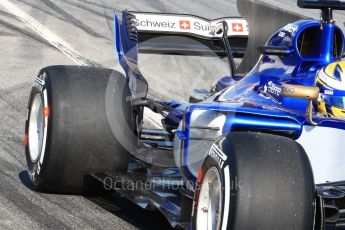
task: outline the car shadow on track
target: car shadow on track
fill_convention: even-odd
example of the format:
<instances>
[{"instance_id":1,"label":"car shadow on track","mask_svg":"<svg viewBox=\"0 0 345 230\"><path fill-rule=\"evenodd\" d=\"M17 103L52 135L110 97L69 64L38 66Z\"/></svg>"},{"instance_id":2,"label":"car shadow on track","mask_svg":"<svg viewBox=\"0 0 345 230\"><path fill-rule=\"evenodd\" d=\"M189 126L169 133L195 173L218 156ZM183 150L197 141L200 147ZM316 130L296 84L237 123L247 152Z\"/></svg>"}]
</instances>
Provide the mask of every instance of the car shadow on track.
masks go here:
<instances>
[{"instance_id":1,"label":"car shadow on track","mask_svg":"<svg viewBox=\"0 0 345 230\"><path fill-rule=\"evenodd\" d=\"M146 211L127 200L127 199L119 197L117 194L110 193L100 197L87 197L85 198L91 201L122 219L140 229L167 229L165 230L173 229L165 218L160 212L156 211Z\"/></svg>"},{"instance_id":2,"label":"car shadow on track","mask_svg":"<svg viewBox=\"0 0 345 230\"><path fill-rule=\"evenodd\" d=\"M19 178L23 185L24 185L29 189L33 191L35 191L34 185L32 183L29 176L28 171L21 171L18 176L19 176Z\"/></svg>"},{"instance_id":3,"label":"car shadow on track","mask_svg":"<svg viewBox=\"0 0 345 230\"><path fill-rule=\"evenodd\" d=\"M132 203L126 199L119 196L113 193L106 193L101 196L82 196L86 199L104 209L134 226L140 229L164 229L168 230L172 229L169 223L161 213L157 211L146 211ZM37 192L34 187L30 179L29 175L27 171L21 171L19 174L19 178L23 185L29 189Z\"/></svg>"}]
</instances>

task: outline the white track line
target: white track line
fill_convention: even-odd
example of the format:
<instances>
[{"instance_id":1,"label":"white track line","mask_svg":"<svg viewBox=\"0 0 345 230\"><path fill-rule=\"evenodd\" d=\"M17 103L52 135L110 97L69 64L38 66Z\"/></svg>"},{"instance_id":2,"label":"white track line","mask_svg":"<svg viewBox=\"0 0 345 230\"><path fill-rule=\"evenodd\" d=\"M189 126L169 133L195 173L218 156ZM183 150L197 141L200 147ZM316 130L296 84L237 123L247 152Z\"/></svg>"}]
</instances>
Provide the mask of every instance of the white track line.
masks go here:
<instances>
[{"instance_id":1,"label":"white track line","mask_svg":"<svg viewBox=\"0 0 345 230\"><path fill-rule=\"evenodd\" d=\"M98 66L98 67L102 66L90 60L89 60L81 55L70 45L50 30L45 26L19 8L14 4L8 0L0 0L0 5L7 9L9 13L13 14L15 16L19 19L26 25L34 31L53 46L71 59L78 64L81 65ZM146 120L153 124L157 128L162 128L160 121L160 119L156 114L148 112L146 114L147 118Z\"/></svg>"},{"instance_id":2,"label":"white track line","mask_svg":"<svg viewBox=\"0 0 345 230\"><path fill-rule=\"evenodd\" d=\"M46 27L30 16L20 9L14 4L7 0L0 0L0 4L12 14L22 21L25 24L53 46L60 51L70 58L75 62L80 65L94 65L98 66L97 64L83 57L74 49L66 42L60 38Z\"/></svg>"}]
</instances>

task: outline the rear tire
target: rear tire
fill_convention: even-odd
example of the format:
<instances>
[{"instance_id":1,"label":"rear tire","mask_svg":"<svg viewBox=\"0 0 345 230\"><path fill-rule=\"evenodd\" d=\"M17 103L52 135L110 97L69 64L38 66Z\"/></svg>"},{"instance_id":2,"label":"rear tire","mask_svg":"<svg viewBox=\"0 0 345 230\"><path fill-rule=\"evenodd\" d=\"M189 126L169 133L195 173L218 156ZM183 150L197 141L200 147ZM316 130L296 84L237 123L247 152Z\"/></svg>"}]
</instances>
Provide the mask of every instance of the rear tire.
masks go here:
<instances>
[{"instance_id":1,"label":"rear tire","mask_svg":"<svg viewBox=\"0 0 345 230\"><path fill-rule=\"evenodd\" d=\"M213 145L204 162L198 177L198 184L195 195L195 203L192 218L192 229L260 229L264 230L279 229L313 229L314 215L315 188L311 166L308 158L302 147L294 141L288 138L268 134L254 133L232 133L227 137L223 137Z\"/></svg>"},{"instance_id":2,"label":"rear tire","mask_svg":"<svg viewBox=\"0 0 345 230\"><path fill-rule=\"evenodd\" d=\"M29 175L36 189L56 193L74 193L91 192L92 187L87 187L87 175L107 171L116 171L125 172L129 162L130 155L126 145L133 140L131 112L130 91L125 78L119 73L113 70L92 67L72 66L55 66L42 69L31 91L28 105L29 111L25 135L25 149ZM121 143L120 138L125 140L126 144Z\"/></svg>"}]
</instances>

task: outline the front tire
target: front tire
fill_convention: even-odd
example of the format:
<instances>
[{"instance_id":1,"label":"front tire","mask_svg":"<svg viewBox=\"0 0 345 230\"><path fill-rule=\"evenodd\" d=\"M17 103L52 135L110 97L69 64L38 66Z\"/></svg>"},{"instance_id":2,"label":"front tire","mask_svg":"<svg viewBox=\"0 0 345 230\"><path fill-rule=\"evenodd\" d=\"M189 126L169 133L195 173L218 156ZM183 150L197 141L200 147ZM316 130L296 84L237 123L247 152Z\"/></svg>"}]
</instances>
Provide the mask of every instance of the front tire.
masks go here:
<instances>
[{"instance_id":1,"label":"front tire","mask_svg":"<svg viewBox=\"0 0 345 230\"><path fill-rule=\"evenodd\" d=\"M313 229L314 215L315 188L311 166L308 158L302 147L294 141L288 138L268 134L254 133L232 133L227 137L223 137L214 144L208 154L199 172L197 187L194 200L194 208L192 218L192 229L200 230L207 229L264 229Z\"/></svg>"},{"instance_id":2,"label":"front tire","mask_svg":"<svg viewBox=\"0 0 345 230\"><path fill-rule=\"evenodd\" d=\"M39 74L31 91L28 105L29 111L26 123L25 142L25 150L29 174L35 188L39 190L57 193L75 193L92 192L86 183L88 174L109 171L126 172L130 156L127 147L118 139L123 138L127 145L133 140L132 129L130 91L125 78L119 73L113 70L92 67L72 66L54 66L43 69Z\"/></svg>"}]
</instances>

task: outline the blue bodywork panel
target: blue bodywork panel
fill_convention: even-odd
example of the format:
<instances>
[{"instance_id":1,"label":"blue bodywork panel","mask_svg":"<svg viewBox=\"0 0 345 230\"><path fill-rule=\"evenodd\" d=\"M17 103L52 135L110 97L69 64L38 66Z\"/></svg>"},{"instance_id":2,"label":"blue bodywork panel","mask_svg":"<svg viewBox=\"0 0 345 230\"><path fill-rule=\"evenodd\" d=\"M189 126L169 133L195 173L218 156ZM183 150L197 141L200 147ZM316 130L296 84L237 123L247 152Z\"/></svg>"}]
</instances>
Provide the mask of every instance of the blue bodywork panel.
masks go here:
<instances>
[{"instance_id":1,"label":"blue bodywork panel","mask_svg":"<svg viewBox=\"0 0 345 230\"><path fill-rule=\"evenodd\" d=\"M179 112L174 111L170 114L179 114L179 118L184 110L184 147L181 159L184 159L183 166L183 173L190 179L195 180L187 164L189 140L189 126L191 113L195 110L199 109L208 110L214 110L227 115L226 122L223 129L223 136L229 133L233 130L259 130L267 132L283 131L297 140L301 134L303 125L310 125L306 117L306 113L308 101L305 99L290 98L281 96L281 86L283 83L308 86L314 86L318 70L328 64L341 58L333 56L333 43L335 31L339 31L342 39L342 48L344 43L343 35L339 28L335 25L327 24L322 26L323 31L319 36L315 36L316 42L319 46L313 47L315 56L304 56L300 53L299 48L298 40L302 33L311 28L317 29L321 31L321 25L319 21L313 20L303 20L288 25L277 32L270 39L266 45L270 46L285 47L293 51L290 55L284 56L266 55L262 55L257 64L249 74L237 83L221 91L208 101L195 105L188 106L186 111L186 105L182 106ZM344 121L338 119L322 118L316 118L314 119L322 126L344 129L345 125Z\"/></svg>"},{"instance_id":2,"label":"blue bodywork panel","mask_svg":"<svg viewBox=\"0 0 345 230\"><path fill-rule=\"evenodd\" d=\"M163 122L168 131L176 130L182 120L182 130L178 130L177 137L182 141L181 156L182 173L189 179L196 180L188 167L188 156L191 115L196 110L214 111L226 115L226 120L222 132L224 136L234 130L259 130L271 133L279 132L298 140L304 125L311 125L306 118L306 113L308 101L304 99L281 97L281 87L284 83L296 85L314 86L318 70L328 64L341 59L341 55L344 50L344 36L341 30L334 24L321 23L316 20L302 20L290 24L279 30L270 38L266 45L272 47L285 47L290 53L286 55L262 55L256 65L249 74L234 84L231 80L227 82L232 85L227 87L226 83L219 84L218 92L206 101L198 104L182 104L168 114ZM130 38L130 32L127 27L125 19L131 16L125 11L122 16L123 20L122 24L117 16L115 16L115 40L116 50L119 62L125 71L130 82L135 82L132 92L139 93L145 97L147 90L147 83L137 67L138 42ZM345 122L337 119L315 117L315 121L321 126L345 129ZM309 39L309 43L304 45L304 39ZM339 47L335 50L335 42Z\"/></svg>"},{"instance_id":3,"label":"blue bodywork panel","mask_svg":"<svg viewBox=\"0 0 345 230\"><path fill-rule=\"evenodd\" d=\"M123 22L121 22L118 14L114 14L114 25L115 49L117 61L118 61L124 70L126 74L132 94L133 98L145 98L147 94L148 88L147 82L140 72L138 65L138 41L135 32L133 35L133 28L130 28L126 21L132 17L131 14L126 11L122 13Z\"/></svg>"}]
</instances>

